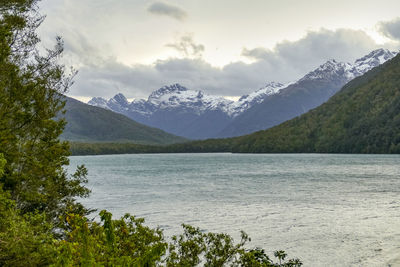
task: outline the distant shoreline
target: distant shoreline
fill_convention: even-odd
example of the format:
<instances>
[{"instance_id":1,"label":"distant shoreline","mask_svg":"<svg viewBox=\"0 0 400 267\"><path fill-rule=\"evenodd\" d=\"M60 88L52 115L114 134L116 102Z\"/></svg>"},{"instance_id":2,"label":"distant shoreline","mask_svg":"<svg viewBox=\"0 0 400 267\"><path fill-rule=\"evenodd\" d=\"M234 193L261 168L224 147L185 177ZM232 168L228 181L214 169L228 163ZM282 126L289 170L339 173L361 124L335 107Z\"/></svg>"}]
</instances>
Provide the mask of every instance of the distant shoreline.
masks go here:
<instances>
[{"instance_id":1,"label":"distant shoreline","mask_svg":"<svg viewBox=\"0 0 400 267\"><path fill-rule=\"evenodd\" d=\"M249 154L332 154L355 155L400 155L397 153L346 153L324 152L287 152L283 151L263 152L244 152L236 151L230 147L226 146L219 148L215 146L198 146L202 142L206 142L207 140L203 141L195 141L188 143L181 143L173 145L166 145L162 146L125 143L90 143L70 142L70 146L71 156L84 156L107 155L139 154L163 154L202 153L210 153L214 154L216 153ZM212 139L213 141L218 139Z\"/></svg>"}]
</instances>

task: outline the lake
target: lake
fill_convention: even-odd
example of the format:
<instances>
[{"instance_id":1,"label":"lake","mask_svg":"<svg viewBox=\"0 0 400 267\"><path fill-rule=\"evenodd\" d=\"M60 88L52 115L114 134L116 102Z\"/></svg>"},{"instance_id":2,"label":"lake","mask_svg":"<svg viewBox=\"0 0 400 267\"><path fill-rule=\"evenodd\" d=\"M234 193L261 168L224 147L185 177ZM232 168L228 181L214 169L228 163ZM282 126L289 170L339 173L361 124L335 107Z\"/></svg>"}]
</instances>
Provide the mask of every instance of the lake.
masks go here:
<instances>
[{"instance_id":1,"label":"lake","mask_svg":"<svg viewBox=\"0 0 400 267\"><path fill-rule=\"evenodd\" d=\"M79 164L85 164L89 171L89 187L92 191L91 197L81 201L88 207L108 210L118 217L126 213L146 218L146 225L162 227L166 236L182 233L180 224L184 223L199 227L205 231L229 233L238 241L242 229L252 238L249 247L263 247L271 256L274 250L284 249L290 258L299 257L306 266L387 266L399 261L400 253L400 155L350 155L328 154L152 154L89 156L75 156L70 158L72 168Z\"/></svg>"}]
</instances>

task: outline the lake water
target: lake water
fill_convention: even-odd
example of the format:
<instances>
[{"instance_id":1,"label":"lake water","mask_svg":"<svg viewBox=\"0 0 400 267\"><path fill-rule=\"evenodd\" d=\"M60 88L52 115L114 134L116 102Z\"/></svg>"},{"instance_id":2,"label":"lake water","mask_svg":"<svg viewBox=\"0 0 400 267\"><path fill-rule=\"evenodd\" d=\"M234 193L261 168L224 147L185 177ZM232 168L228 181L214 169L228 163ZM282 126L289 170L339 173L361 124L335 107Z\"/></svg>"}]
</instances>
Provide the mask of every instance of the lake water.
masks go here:
<instances>
[{"instance_id":1,"label":"lake water","mask_svg":"<svg viewBox=\"0 0 400 267\"><path fill-rule=\"evenodd\" d=\"M161 226L166 236L181 233L180 224L187 223L207 231L229 233L238 241L240 230L244 230L252 239L249 247L262 247L271 255L274 250L282 249L289 253L288 257L299 257L306 266L386 266L398 264L400 255L400 155L269 154L152 154L142 155L71 156L71 167L84 163L89 171L89 187L92 191L91 197L82 201L87 207L106 209L119 217L127 212L146 219L147 226Z\"/></svg>"}]
</instances>

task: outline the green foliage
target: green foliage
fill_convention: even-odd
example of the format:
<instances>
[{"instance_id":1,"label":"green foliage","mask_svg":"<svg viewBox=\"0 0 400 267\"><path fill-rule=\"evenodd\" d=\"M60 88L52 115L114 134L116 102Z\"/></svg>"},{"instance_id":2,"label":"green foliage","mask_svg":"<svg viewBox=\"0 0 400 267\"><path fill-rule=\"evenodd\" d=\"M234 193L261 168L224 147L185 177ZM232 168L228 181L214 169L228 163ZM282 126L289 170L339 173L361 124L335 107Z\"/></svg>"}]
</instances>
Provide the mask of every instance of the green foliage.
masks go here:
<instances>
[{"instance_id":1,"label":"green foliage","mask_svg":"<svg viewBox=\"0 0 400 267\"><path fill-rule=\"evenodd\" d=\"M2 190L0 186L0 266L42 266L50 264L57 255L56 247L54 246L55 242L52 232L52 225L48 223L44 214L34 213L27 213L22 215L16 207L15 202L10 199L10 195Z\"/></svg>"},{"instance_id":2,"label":"green foliage","mask_svg":"<svg viewBox=\"0 0 400 267\"><path fill-rule=\"evenodd\" d=\"M284 251L275 251L274 256L278 259L279 263L275 263L266 255L264 250L260 248L254 248L256 249L247 250L237 262L238 266L265 267L272 267L276 266L289 267L299 267L303 265L299 259L289 259L288 261L284 261L287 255Z\"/></svg>"},{"instance_id":3,"label":"green foliage","mask_svg":"<svg viewBox=\"0 0 400 267\"><path fill-rule=\"evenodd\" d=\"M102 224L90 221L81 215L69 214L66 219L71 230L69 231L66 239L57 243L58 253L56 265L69 266L155 266L156 262L161 262L161 258L165 253L167 245L164 241L162 233L159 229L151 229L143 225L144 220L140 218L138 219L128 214L118 220L112 220L111 214L103 210L100 214Z\"/></svg>"},{"instance_id":4,"label":"green foliage","mask_svg":"<svg viewBox=\"0 0 400 267\"><path fill-rule=\"evenodd\" d=\"M184 233L180 235L172 237L172 243L169 244L169 251L166 263L166 267L178 267L201 266L212 267L233 266L256 267L268 267L277 266L298 267L302 265L301 261L297 259L291 259L285 262L284 259L287 255L282 251L277 251L274 256L278 258L279 263L275 263L265 254L264 250L258 248L249 250L245 248L246 243L251 240L243 231L241 234L241 241L235 244L231 236L221 233L204 233L198 228L183 224Z\"/></svg>"},{"instance_id":5,"label":"green foliage","mask_svg":"<svg viewBox=\"0 0 400 267\"><path fill-rule=\"evenodd\" d=\"M62 95L70 85L72 76L65 76L63 66L56 63L63 50L61 38L57 38L54 50L48 50L44 56L39 53L37 46L40 41L35 31L44 19L37 11L37 1L12 0L2 4L0 10L0 147L0 151L7 162L0 180L4 190L9 192L17 207L22 213L45 212L48 220L57 221L60 215L64 214L72 205L76 211L85 209L74 201L75 197L82 197L88 195L88 190L81 185L85 178L77 175L70 178L62 166L68 165L69 147L67 142L61 142L58 138L65 125L65 121L53 119L65 107Z\"/></svg>"},{"instance_id":6,"label":"green foliage","mask_svg":"<svg viewBox=\"0 0 400 267\"><path fill-rule=\"evenodd\" d=\"M172 237L172 242L166 244L161 230L149 228L143 225L144 220L128 214L118 220L112 220L112 215L104 210L100 212L101 223L90 221L81 215L69 214L66 219L70 228L68 235L65 240L57 241L54 246L58 252L53 265L58 266L155 266L178 267L207 266L211 267L223 266L268 267L277 266L298 267L303 264L297 259L284 261L286 255L282 250L275 253L279 263L273 263L262 249L245 250L244 245L250 240L246 234L242 233L241 243L235 244L232 238L227 234L203 233L197 228L187 225L183 225L184 232L180 235Z\"/></svg>"},{"instance_id":7,"label":"green foliage","mask_svg":"<svg viewBox=\"0 0 400 267\"><path fill-rule=\"evenodd\" d=\"M0 266L159 266L246 266L250 267L291 266L295 267L303 265L298 259L281 262L284 258L278 256L280 263L275 263L260 249L247 250L243 247L251 239L243 232L241 241L236 245L228 234L204 233L198 229L187 225L183 225L184 233L178 236L174 236L170 244L166 244L161 230L144 226L144 219L135 217L128 214L118 220L112 220L111 214L105 211L100 212L101 223L94 222L79 214L68 214L65 218L68 229L65 238L56 240L52 232L53 226L47 222L44 214L33 213L21 215L15 207L15 204L4 191L0 191ZM169 251L166 255L167 247Z\"/></svg>"},{"instance_id":8,"label":"green foliage","mask_svg":"<svg viewBox=\"0 0 400 267\"><path fill-rule=\"evenodd\" d=\"M4 168L6 164L6 160L4 159L4 155L0 153L0 175L1 177L4 173Z\"/></svg>"},{"instance_id":9,"label":"green foliage","mask_svg":"<svg viewBox=\"0 0 400 267\"><path fill-rule=\"evenodd\" d=\"M183 142L188 141L184 138L172 135L161 130L143 125L134 121L123 115L101 108L88 105L71 98L66 97L66 106L67 112L59 117L65 117L67 124L61 138L69 141L90 142L105 142L147 144L159 145Z\"/></svg>"},{"instance_id":10,"label":"green foliage","mask_svg":"<svg viewBox=\"0 0 400 267\"><path fill-rule=\"evenodd\" d=\"M256 249L249 250L245 253L243 254L238 263L238 265L243 266L251 266L258 267L267 266L271 266L273 263L267 255L266 255L264 250L259 248L254 248Z\"/></svg>"}]
</instances>

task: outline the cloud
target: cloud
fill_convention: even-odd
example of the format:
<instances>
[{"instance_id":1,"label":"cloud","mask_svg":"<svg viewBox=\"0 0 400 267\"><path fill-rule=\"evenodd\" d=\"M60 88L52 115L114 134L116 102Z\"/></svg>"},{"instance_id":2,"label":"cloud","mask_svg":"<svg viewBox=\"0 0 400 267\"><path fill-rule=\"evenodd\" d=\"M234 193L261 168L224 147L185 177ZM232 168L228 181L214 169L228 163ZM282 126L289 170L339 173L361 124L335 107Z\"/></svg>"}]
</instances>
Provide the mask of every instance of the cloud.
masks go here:
<instances>
[{"instance_id":1,"label":"cloud","mask_svg":"<svg viewBox=\"0 0 400 267\"><path fill-rule=\"evenodd\" d=\"M242 52L243 56L251 58L260 61L268 62L275 65L291 65L291 68L309 70L329 59L333 58L342 61L353 61L358 57L378 47L374 40L363 31L359 30L343 29L339 29L335 31L324 29L321 30L308 32L306 36L294 42L286 41L280 42L271 50L260 47L252 49L244 48Z\"/></svg>"},{"instance_id":2,"label":"cloud","mask_svg":"<svg viewBox=\"0 0 400 267\"><path fill-rule=\"evenodd\" d=\"M243 48L242 52L242 56L248 57L248 58L256 60L263 59L268 57L271 51L262 47L258 47L258 48L251 49Z\"/></svg>"},{"instance_id":3,"label":"cloud","mask_svg":"<svg viewBox=\"0 0 400 267\"><path fill-rule=\"evenodd\" d=\"M297 80L329 59L334 58L341 61L351 62L379 47L365 32L346 29L341 29L334 31L322 29L318 31L308 32L302 39L295 41L286 41L278 43L273 49L258 47L250 49L245 47L242 52L243 56L252 58L255 62L248 64L239 61L231 63L221 68L214 67L199 57L189 57L200 53L205 49L201 45L195 44L190 36L185 36L175 44L169 44L168 46L187 54L188 58L172 58L157 61L150 65L141 64L129 66L119 63L115 58L111 57L98 60L92 64L85 64L80 70L74 86L71 90L70 95L110 97L121 91L129 98L146 98L152 91L169 84L179 83L191 89L202 90L209 94L236 96L247 94L263 86L269 81L286 82Z\"/></svg>"},{"instance_id":4,"label":"cloud","mask_svg":"<svg viewBox=\"0 0 400 267\"><path fill-rule=\"evenodd\" d=\"M164 45L167 47L169 47L174 49L180 53L185 57L190 57L188 58L197 57L201 57L202 53L205 49L204 45L200 44L196 44L193 40L193 35L191 34L187 34L183 36L177 42Z\"/></svg>"},{"instance_id":5,"label":"cloud","mask_svg":"<svg viewBox=\"0 0 400 267\"><path fill-rule=\"evenodd\" d=\"M89 41L89 39L84 36L77 31L65 31L64 43L64 48L65 52L64 57L64 61L67 60L66 64L73 65L78 68L82 66L95 66L103 64L110 60L113 56L108 54L100 49Z\"/></svg>"},{"instance_id":6,"label":"cloud","mask_svg":"<svg viewBox=\"0 0 400 267\"><path fill-rule=\"evenodd\" d=\"M400 40L400 17L393 20L384 22L380 22L378 25L378 29L380 32L382 34L387 37L391 39Z\"/></svg>"},{"instance_id":7,"label":"cloud","mask_svg":"<svg viewBox=\"0 0 400 267\"><path fill-rule=\"evenodd\" d=\"M161 15L168 16L177 20L182 21L187 18L187 13L182 9L179 7L175 6L162 2L155 2L148 7L147 11L153 14L157 15Z\"/></svg>"}]
</instances>

